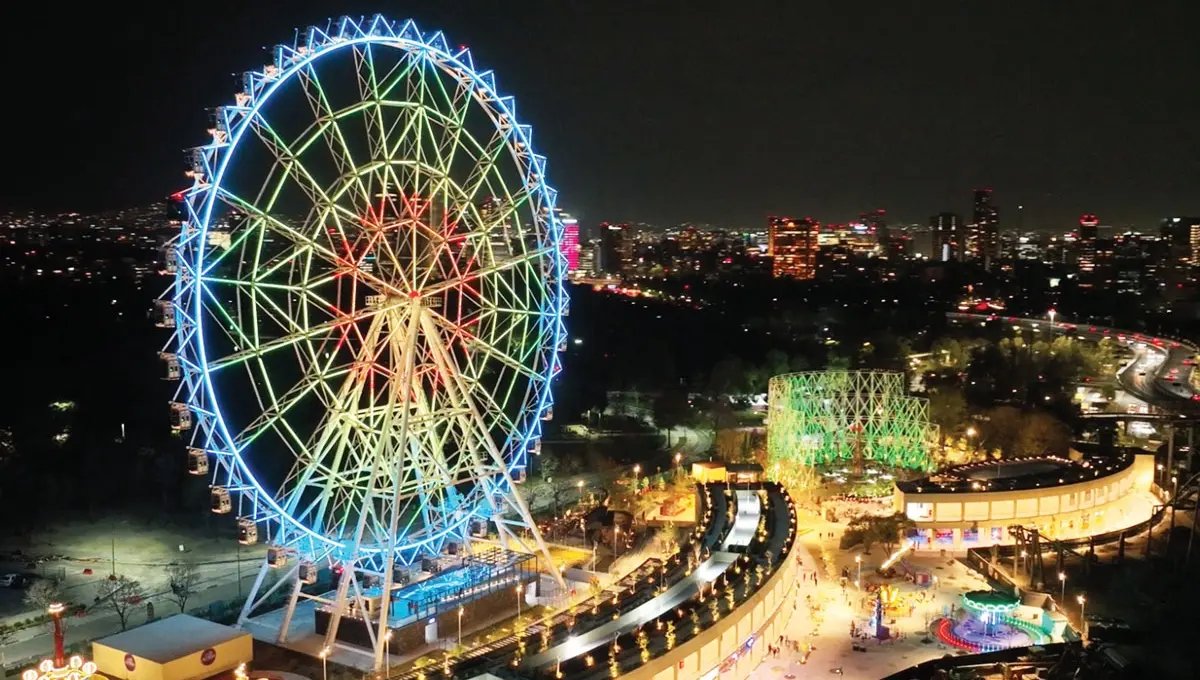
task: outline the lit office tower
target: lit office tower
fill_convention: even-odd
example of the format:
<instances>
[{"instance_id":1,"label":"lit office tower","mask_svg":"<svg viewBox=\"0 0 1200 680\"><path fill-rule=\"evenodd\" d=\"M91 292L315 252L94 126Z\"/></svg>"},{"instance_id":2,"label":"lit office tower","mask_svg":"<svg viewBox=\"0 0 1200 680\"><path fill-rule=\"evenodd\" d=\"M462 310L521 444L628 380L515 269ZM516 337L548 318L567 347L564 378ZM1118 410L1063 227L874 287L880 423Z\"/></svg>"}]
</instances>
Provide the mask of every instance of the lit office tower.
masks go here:
<instances>
[{"instance_id":1,"label":"lit office tower","mask_svg":"<svg viewBox=\"0 0 1200 680\"><path fill-rule=\"evenodd\" d=\"M567 262L568 274L578 273L580 266L580 237L578 220L563 213L561 220L563 227L563 236L559 246Z\"/></svg>"},{"instance_id":2,"label":"lit office tower","mask_svg":"<svg viewBox=\"0 0 1200 680\"><path fill-rule=\"evenodd\" d=\"M963 250L963 239L965 235L961 217L955 213L943 212L930 218L930 226L934 247L933 259L941 261L959 260L962 256Z\"/></svg>"},{"instance_id":3,"label":"lit office tower","mask_svg":"<svg viewBox=\"0 0 1200 680\"><path fill-rule=\"evenodd\" d=\"M1086 214L1080 217L1077 237L1075 245L1077 266L1079 271L1079 287L1092 287L1095 282L1097 244L1099 223L1098 218L1092 214Z\"/></svg>"},{"instance_id":4,"label":"lit office tower","mask_svg":"<svg viewBox=\"0 0 1200 680\"><path fill-rule=\"evenodd\" d=\"M818 236L820 224L810 218L798 220L792 218L769 216L768 221L768 242L769 254L773 259L773 276L777 278L786 277L805 280L814 278L816 271L816 255L818 251Z\"/></svg>"},{"instance_id":5,"label":"lit office tower","mask_svg":"<svg viewBox=\"0 0 1200 680\"><path fill-rule=\"evenodd\" d=\"M992 202L992 189L979 189L974 192L973 213L973 221L968 233L966 244L968 258L982 262L989 269L999 257L1000 247L998 211Z\"/></svg>"}]
</instances>

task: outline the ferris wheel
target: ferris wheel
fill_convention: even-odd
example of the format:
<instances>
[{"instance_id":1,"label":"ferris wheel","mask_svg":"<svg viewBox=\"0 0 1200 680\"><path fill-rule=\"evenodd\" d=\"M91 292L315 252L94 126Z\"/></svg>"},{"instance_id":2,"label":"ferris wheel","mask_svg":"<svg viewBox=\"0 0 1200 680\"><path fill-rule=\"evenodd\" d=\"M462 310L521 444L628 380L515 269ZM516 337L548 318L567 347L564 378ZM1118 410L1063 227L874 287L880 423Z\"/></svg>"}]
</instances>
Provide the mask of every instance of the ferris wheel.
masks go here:
<instances>
[{"instance_id":1,"label":"ferris wheel","mask_svg":"<svg viewBox=\"0 0 1200 680\"><path fill-rule=\"evenodd\" d=\"M518 120L513 97L500 95L492 72L477 70L466 47L451 48L442 34L377 17L341 19L300 33L292 44L275 47L273 63L246 75L233 104L216 109L210 142L192 150L178 236L165 253L175 283L158 304L158 324L175 330L164 356L169 376L181 381L171 408L172 427L189 436L188 471L212 477L212 511L236 514L242 543L267 542L267 559L242 613L243 622L270 595L264 574L281 566L294 587L280 634L318 569L332 567L341 572L328 642L369 581L391 592L396 569L452 549L470 550L471 538L492 526L503 543L552 559L516 485L523 481L529 454L540 453L541 422L552 417L550 383L561 369L567 308L556 193L546 182L546 159L533 151L531 128ZM381 615L373 640L379 660L386 618Z\"/></svg>"}]
</instances>

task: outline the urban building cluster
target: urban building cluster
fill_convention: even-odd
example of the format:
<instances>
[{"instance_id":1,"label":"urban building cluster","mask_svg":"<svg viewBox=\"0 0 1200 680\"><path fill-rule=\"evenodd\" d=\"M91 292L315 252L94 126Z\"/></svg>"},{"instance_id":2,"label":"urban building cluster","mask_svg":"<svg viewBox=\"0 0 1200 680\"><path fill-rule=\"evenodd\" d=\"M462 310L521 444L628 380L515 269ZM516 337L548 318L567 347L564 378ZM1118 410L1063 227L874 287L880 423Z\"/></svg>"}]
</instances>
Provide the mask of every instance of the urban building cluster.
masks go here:
<instances>
[{"instance_id":1,"label":"urban building cluster","mask_svg":"<svg viewBox=\"0 0 1200 680\"><path fill-rule=\"evenodd\" d=\"M1170 216L1147 230L1107 226L1094 214L1085 214L1058 233L1028 230L1022 225L1024 206L1017 206L1011 225L1003 223L991 189L975 190L969 222L960 212L944 211L931 216L927 225L890 222L884 209L863 212L857 219L842 223L823 223L811 217L768 216L762 230L731 230L691 224L665 229L645 224L600 222L591 229L564 215L564 249L574 278L684 277L720 278L724 274L752 273L796 280L834 280L851 276L894 279L904 264L972 263L997 274L1010 273L1023 263L1039 263L1052 267L1082 289L1101 287L1129 295L1157 292L1169 298L1189 295L1200 277L1200 217Z\"/></svg>"},{"instance_id":2,"label":"urban building cluster","mask_svg":"<svg viewBox=\"0 0 1200 680\"><path fill-rule=\"evenodd\" d=\"M161 266L161 248L166 220L166 205L161 202L134 208L95 214L66 213L62 214L44 214L30 211L0 215L0 275L8 278L29 279L39 277L54 277L81 281L117 278L140 278L158 273Z\"/></svg>"}]
</instances>

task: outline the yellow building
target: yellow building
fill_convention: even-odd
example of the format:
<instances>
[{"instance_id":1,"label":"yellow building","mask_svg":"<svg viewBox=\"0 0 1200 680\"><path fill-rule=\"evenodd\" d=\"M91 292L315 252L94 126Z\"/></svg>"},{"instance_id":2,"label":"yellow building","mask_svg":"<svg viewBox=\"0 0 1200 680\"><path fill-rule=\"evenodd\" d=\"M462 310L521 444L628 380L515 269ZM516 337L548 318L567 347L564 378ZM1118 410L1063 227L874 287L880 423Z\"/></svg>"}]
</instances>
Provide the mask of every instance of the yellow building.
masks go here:
<instances>
[{"instance_id":1,"label":"yellow building","mask_svg":"<svg viewBox=\"0 0 1200 680\"><path fill-rule=\"evenodd\" d=\"M692 464L691 476L698 483L755 483L766 480L761 465L752 463L746 464L730 464L720 461L700 461Z\"/></svg>"},{"instance_id":2,"label":"yellow building","mask_svg":"<svg viewBox=\"0 0 1200 680\"><path fill-rule=\"evenodd\" d=\"M92 642L92 657L100 673L110 678L129 680L200 680L233 670L253 658L252 637L247 632L191 616L180 614Z\"/></svg>"},{"instance_id":3,"label":"yellow building","mask_svg":"<svg viewBox=\"0 0 1200 680\"><path fill-rule=\"evenodd\" d=\"M1078 462L1051 456L957 466L923 479L897 483L894 497L895 511L903 513L917 525L916 548L958 550L1009 542L1008 527L1014 525L1034 527L1049 537L1067 539L1099 534L1129 526L1148 518L1142 491L1149 492L1154 470L1153 454L1124 454L1108 459L1094 459Z\"/></svg>"}]
</instances>

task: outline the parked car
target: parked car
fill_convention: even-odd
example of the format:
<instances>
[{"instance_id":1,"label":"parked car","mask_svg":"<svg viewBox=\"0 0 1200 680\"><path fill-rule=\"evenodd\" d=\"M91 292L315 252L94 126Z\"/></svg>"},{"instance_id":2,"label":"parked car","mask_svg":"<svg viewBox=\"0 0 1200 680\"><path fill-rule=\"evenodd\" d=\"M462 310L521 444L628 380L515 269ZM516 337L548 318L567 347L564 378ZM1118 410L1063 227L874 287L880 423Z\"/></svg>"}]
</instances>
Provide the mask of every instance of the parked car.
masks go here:
<instances>
[{"instance_id":1,"label":"parked car","mask_svg":"<svg viewBox=\"0 0 1200 680\"><path fill-rule=\"evenodd\" d=\"M31 574L11 573L0 576L0 587L15 588L27 588L33 581L37 577Z\"/></svg>"}]
</instances>

